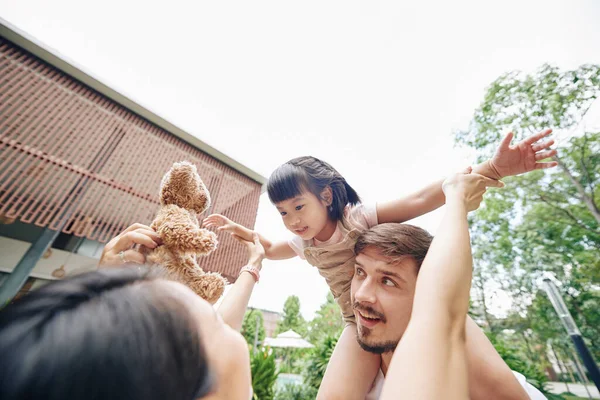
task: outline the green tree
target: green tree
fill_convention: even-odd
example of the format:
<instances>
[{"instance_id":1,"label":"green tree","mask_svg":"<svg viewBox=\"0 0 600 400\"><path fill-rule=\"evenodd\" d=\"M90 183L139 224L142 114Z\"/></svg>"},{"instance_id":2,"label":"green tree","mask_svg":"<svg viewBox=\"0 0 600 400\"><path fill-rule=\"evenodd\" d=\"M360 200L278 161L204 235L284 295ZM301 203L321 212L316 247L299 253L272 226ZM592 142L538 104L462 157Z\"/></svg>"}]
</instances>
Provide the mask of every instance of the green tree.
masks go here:
<instances>
[{"instance_id":1,"label":"green tree","mask_svg":"<svg viewBox=\"0 0 600 400\"><path fill-rule=\"evenodd\" d=\"M542 276L551 273L562 283L560 287L566 302L596 358L600 358L600 254L600 132L587 130L582 121L600 93L600 65L584 65L574 70L564 71L545 64L531 75L514 72L503 75L490 85L467 130L456 133L456 143L478 150L481 159L490 157L505 131L513 130L518 139L537 131L550 127L560 139L558 168L545 172L539 171L505 179L507 188L488 192L484 206L470 217L473 253L475 261L473 310L493 334L508 328L514 330L519 341L516 345L529 359L543 365L547 364L546 343L551 338L564 338L565 334L544 293L538 286ZM509 316L503 320L490 315L486 301L486 285L492 281L511 295L513 307Z\"/></svg>"},{"instance_id":2,"label":"green tree","mask_svg":"<svg viewBox=\"0 0 600 400\"><path fill-rule=\"evenodd\" d=\"M284 305L283 315L276 328L276 334L282 333L287 331L292 330L304 337L307 332L307 324L300 312L300 301L298 297L292 295L287 298Z\"/></svg>"},{"instance_id":3,"label":"green tree","mask_svg":"<svg viewBox=\"0 0 600 400\"><path fill-rule=\"evenodd\" d=\"M325 303L323 303L313 319L309 323L309 327L308 340L312 343L317 343L325 337L330 336L339 337L344 327L344 323L341 315L341 311L332 294L328 292Z\"/></svg>"},{"instance_id":4,"label":"green tree","mask_svg":"<svg viewBox=\"0 0 600 400\"><path fill-rule=\"evenodd\" d=\"M241 332L244 337L249 345L254 345L255 336L257 324L258 319L258 342L261 344L265 337L265 332L263 316L262 311L254 309L250 309L246 311L242 325Z\"/></svg>"}]
</instances>

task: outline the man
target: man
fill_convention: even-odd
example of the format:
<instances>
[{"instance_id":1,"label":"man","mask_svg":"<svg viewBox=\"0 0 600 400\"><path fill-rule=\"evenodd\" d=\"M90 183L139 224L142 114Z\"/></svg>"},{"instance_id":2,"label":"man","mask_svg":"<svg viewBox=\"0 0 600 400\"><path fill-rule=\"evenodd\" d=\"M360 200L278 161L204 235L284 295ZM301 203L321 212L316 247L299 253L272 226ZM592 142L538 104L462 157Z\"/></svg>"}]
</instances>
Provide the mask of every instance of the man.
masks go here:
<instances>
[{"instance_id":1,"label":"man","mask_svg":"<svg viewBox=\"0 0 600 400\"><path fill-rule=\"evenodd\" d=\"M358 238L355 249L357 256L354 276L351 289L352 300L357 323L357 339L362 348L370 352L381 354L382 358L381 372L367 398L378 398L395 349L407 328L411 315L418 272L433 239L431 235L421 228L405 224L382 224L372 228L364 233ZM469 394L471 399L546 399L542 394L526 382L522 376L514 374L500 357L482 331L468 316L465 327L466 337L466 351L468 372Z\"/></svg>"}]
</instances>

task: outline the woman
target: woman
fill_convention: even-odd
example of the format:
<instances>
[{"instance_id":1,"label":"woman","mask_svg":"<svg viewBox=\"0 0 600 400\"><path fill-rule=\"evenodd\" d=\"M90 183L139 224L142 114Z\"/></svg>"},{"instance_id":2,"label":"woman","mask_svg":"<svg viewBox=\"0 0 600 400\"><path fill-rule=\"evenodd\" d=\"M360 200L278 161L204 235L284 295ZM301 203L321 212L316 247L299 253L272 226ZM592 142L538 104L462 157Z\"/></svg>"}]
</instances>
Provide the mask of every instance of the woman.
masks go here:
<instances>
[{"instance_id":1,"label":"woman","mask_svg":"<svg viewBox=\"0 0 600 400\"><path fill-rule=\"evenodd\" d=\"M101 266L106 267L127 264L127 268L107 268L47 285L0 311L0 398L5 400L20 399L187 399L248 399L252 397L248 346L239 332L247 305L265 252L256 237L254 243L245 242L250 252L247 264L217 310L182 284L155 276L142 266L145 261L142 254L133 249L134 244L153 248L160 244L159 237L148 227L136 223L108 243L102 255Z\"/></svg>"}]
</instances>

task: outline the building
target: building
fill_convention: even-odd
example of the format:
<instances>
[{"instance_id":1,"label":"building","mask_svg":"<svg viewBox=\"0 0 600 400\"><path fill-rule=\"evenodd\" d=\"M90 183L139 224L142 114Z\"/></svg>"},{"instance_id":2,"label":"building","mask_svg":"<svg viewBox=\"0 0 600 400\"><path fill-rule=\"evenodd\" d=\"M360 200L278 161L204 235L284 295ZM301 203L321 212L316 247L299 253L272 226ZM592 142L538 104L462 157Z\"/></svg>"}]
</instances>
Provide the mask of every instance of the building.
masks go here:
<instances>
[{"instance_id":1,"label":"building","mask_svg":"<svg viewBox=\"0 0 600 400\"><path fill-rule=\"evenodd\" d=\"M263 316L263 323L265 330L265 337L275 337L275 333L278 323L281 319L281 313L273 311L262 309L250 307L249 306L248 310L256 310L261 312Z\"/></svg>"},{"instance_id":2,"label":"building","mask_svg":"<svg viewBox=\"0 0 600 400\"><path fill-rule=\"evenodd\" d=\"M60 231L59 235L28 275L33 278L50 280L93 269L106 242L134 222L150 223L158 209L158 191L161 179L174 162L187 160L195 164L212 197L212 204L207 213L221 213L248 227L254 227L259 198L265 178L172 124L106 85L24 33L0 19L0 255L0 282L5 281L30 246L46 233ZM221 235L218 250L199 261L204 269L221 273L233 283L245 261L245 249L228 235ZM25 288L36 284L30 279Z\"/></svg>"}]
</instances>

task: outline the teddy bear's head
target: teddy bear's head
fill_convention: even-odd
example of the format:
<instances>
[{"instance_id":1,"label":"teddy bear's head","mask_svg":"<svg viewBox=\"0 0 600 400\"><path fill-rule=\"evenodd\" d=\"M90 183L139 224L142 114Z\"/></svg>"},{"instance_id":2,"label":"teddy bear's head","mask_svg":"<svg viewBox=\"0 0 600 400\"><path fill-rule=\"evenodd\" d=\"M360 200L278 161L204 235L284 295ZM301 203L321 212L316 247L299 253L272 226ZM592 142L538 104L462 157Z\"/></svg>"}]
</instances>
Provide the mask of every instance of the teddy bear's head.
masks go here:
<instances>
[{"instance_id":1,"label":"teddy bear's head","mask_svg":"<svg viewBox=\"0 0 600 400\"><path fill-rule=\"evenodd\" d=\"M209 193L197 172L196 166L186 161L182 161L174 164L169 172L163 178L161 183L160 198L160 202L162 206L173 204L188 210L192 210L199 214L205 211L210 205L210 198Z\"/></svg>"}]
</instances>

